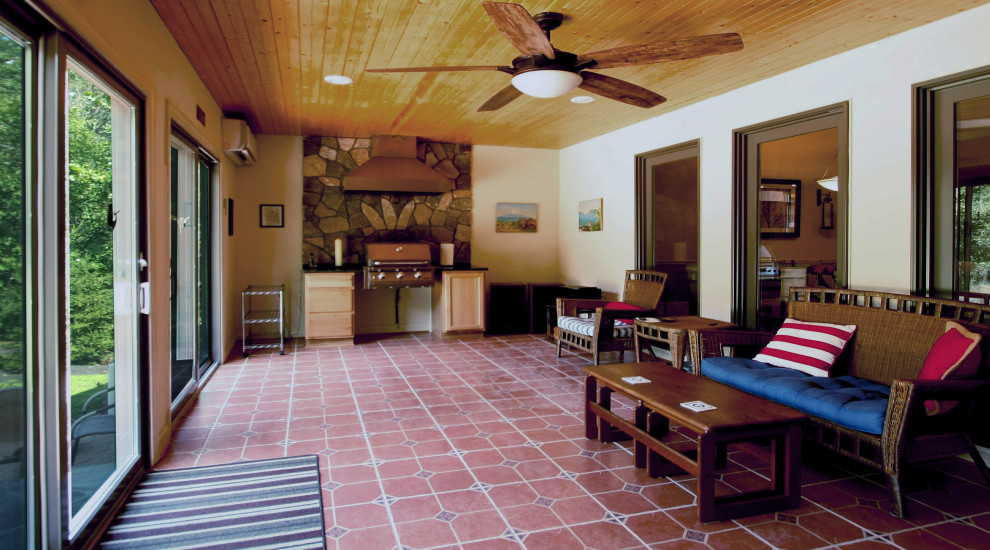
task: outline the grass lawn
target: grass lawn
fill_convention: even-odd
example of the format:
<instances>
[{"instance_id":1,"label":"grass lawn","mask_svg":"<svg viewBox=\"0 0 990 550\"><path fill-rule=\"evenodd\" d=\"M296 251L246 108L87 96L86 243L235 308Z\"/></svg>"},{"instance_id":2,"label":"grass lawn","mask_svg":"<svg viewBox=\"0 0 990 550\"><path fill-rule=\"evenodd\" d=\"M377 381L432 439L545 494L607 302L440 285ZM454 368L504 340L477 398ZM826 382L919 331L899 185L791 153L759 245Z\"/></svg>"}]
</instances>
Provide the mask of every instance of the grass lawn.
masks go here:
<instances>
[{"instance_id":1,"label":"grass lawn","mask_svg":"<svg viewBox=\"0 0 990 550\"><path fill-rule=\"evenodd\" d=\"M107 388L108 380L108 375L105 373L101 374L80 374L71 376L71 389L72 393L71 402L71 418L74 419L81 415L82 408L85 402L89 397L98 392ZM11 387L19 387L23 385L20 379L16 380L0 381L0 389ZM95 402L90 405L90 411L105 402L105 398L103 401Z\"/></svg>"},{"instance_id":2,"label":"grass lawn","mask_svg":"<svg viewBox=\"0 0 990 550\"><path fill-rule=\"evenodd\" d=\"M89 397L98 392L107 388L108 378L107 373L101 374L83 374L71 376L71 389L72 393L71 402L71 419L77 418L81 415L82 407L85 402ZM98 403L91 403L90 410L106 401L105 400Z\"/></svg>"}]
</instances>

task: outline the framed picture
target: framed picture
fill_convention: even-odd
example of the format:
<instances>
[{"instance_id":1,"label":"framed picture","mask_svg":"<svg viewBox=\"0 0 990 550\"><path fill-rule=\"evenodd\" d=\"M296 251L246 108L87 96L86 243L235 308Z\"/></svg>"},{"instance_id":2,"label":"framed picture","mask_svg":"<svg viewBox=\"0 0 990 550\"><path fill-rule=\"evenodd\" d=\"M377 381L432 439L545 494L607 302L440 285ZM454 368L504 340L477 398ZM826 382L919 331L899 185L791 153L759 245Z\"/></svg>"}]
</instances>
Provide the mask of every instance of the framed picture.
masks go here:
<instances>
[{"instance_id":1,"label":"framed picture","mask_svg":"<svg viewBox=\"0 0 990 550\"><path fill-rule=\"evenodd\" d=\"M602 210L603 198L594 199L579 201L579 231L602 231Z\"/></svg>"},{"instance_id":2,"label":"framed picture","mask_svg":"<svg viewBox=\"0 0 990 550\"><path fill-rule=\"evenodd\" d=\"M536 233L538 224L538 203L516 203L500 202L496 204L496 232L509 233Z\"/></svg>"},{"instance_id":3,"label":"framed picture","mask_svg":"<svg viewBox=\"0 0 990 550\"><path fill-rule=\"evenodd\" d=\"M260 207L260 227L284 227L283 212L283 205L267 204L262 204Z\"/></svg>"},{"instance_id":4,"label":"framed picture","mask_svg":"<svg viewBox=\"0 0 990 550\"><path fill-rule=\"evenodd\" d=\"M798 237L800 229L800 180L776 179L761 179L759 199L760 230L763 237Z\"/></svg>"}]
</instances>

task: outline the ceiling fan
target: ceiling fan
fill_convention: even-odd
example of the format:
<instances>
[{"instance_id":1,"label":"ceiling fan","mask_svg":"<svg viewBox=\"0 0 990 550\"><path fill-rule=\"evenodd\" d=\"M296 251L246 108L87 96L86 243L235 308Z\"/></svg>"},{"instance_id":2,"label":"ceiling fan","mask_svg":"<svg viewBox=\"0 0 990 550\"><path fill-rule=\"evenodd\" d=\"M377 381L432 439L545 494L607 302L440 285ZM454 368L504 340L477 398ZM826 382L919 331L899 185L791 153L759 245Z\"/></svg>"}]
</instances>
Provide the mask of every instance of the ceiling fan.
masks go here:
<instances>
[{"instance_id":1,"label":"ceiling fan","mask_svg":"<svg viewBox=\"0 0 990 550\"><path fill-rule=\"evenodd\" d=\"M743 48L741 37L736 33L715 34L626 46L580 55L558 50L550 43L550 32L559 27L564 18L561 13L545 12L533 16L520 4L485 1L482 6L496 26L515 47L523 53L512 61L512 66L450 66L366 69L367 72L387 73L400 72L428 72L497 70L512 75L512 84L499 91L480 107L478 111L491 111L499 109L523 94L538 97L558 97L576 88L638 107L649 108L663 103L667 99L647 89L625 81L585 70L590 68L601 69L623 67L694 58L737 51Z\"/></svg>"}]
</instances>

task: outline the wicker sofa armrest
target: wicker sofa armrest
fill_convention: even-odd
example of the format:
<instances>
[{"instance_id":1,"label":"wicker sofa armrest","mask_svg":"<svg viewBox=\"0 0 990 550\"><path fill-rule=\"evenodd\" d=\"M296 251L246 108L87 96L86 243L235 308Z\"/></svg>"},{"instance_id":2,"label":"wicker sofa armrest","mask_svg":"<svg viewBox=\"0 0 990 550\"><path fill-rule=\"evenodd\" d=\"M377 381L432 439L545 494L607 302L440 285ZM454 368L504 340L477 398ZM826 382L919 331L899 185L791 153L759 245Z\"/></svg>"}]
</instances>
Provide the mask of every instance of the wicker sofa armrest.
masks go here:
<instances>
[{"instance_id":1,"label":"wicker sofa armrest","mask_svg":"<svg viewBox=\"0 0 990 550\"><path fill-rule=\"evenodd\" d=\"M601 308L607 305L609 301L602 299L579 299L557 298L557 313L558 317L568 316L569 317L578 317L579 313L596 310L597 308Z\"/></svg>"},{"instance_id":2,"label":"wicker sofa armrest","mask_svg":"<svg viewBox=\"0 0 990 550\"><path fill-rule=\"evenodd\" d=\"M929 417L923 404L927 400L947 400L958 401L958 409L965 412L970 404L990 394L990 380L895 380L891 385L891 390L886 413L882 438L885 448L893 449L898 448L903 452L903 448L909 441L923 435L960 431L964 431L966 427L959 424L965 419L956 414L947 413Z\"/></svg>"},{"instance_id":3,"label":"wicker sofa armrest","mask_svg":"<svg viewBox=\"0 0 990 550\"><path fill-rule=\"evenodd\" d=\"M761 348L771 341L774 335L766 332L738 330L707 330L699 333L699 342L701 349L701 358L712 357L720 357L726 355L726 347L730 356L735 355L735 348L743 347L748 348Z\"/></svg>"}]
</instances>

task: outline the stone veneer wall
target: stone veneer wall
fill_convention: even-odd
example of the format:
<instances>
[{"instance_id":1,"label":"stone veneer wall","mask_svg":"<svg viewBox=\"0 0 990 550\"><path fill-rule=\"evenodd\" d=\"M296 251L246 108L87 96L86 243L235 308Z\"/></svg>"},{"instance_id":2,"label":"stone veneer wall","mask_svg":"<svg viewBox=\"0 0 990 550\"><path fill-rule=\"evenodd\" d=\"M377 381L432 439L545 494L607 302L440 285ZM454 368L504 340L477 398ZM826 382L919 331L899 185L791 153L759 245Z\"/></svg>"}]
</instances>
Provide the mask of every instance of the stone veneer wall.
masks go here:
<instances>
[{"instance_id":1,"label":"stone veneer wall","mask_svg":"<svg viewBox=\"0 0 990 550\"><path fill-rule=\"evenodd\" d=\"M471 145L417 141L417 155L419 160L453 180L455 184L453 192L437 194L342 192L342 180L350 171L367 161L371 155L371 140L359 138L307 137L304 141L303 173L304 179L303 206L303 263L308 262L311 252L319 263L333 262L334 242L338 237L343 240L343 263L364 263L367 242L424 241L434 243L434 260L438 259L439 243L455 243L455 262L471 263L470 241L472 220L471 159Z\"/></svg>"}]
</instances>

